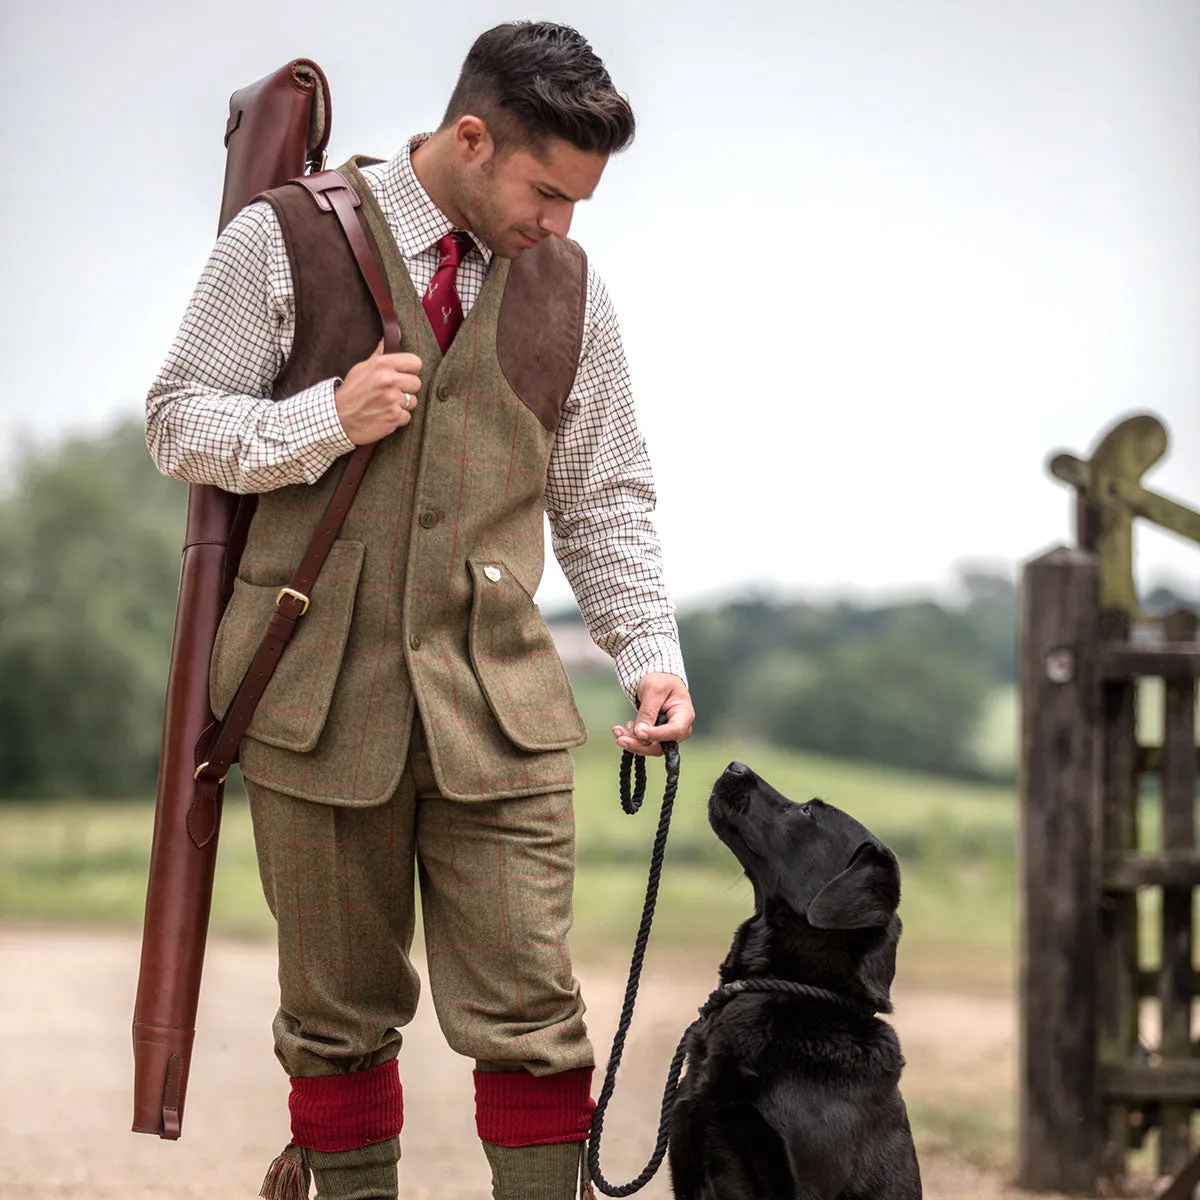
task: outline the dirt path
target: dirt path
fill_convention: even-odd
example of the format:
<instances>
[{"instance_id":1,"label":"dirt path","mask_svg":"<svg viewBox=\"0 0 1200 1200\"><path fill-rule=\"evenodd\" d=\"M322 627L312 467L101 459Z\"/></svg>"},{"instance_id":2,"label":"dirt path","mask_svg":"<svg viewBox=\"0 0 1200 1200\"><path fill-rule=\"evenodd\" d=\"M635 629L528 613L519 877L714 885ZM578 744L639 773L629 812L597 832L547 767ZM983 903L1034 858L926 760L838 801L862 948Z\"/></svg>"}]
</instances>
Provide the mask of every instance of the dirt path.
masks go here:
<instances>
[{"instance_id":1,"label":"dirt path","mask_svg":"<svg viewBox=\"0 0 1200 1200\"><path fill-rule=\"evenodd\" d=\"M286 1082L271 1053L269 1025L275 1004L273 952L268 944L211 943L183 1136L176 1144L129 1133L131 1062L129 1028L140 947L136 935L8 928L0 933L0 1199L165 1200L192 1196L216 1200L253 1200L265 1167L286 1141ZM483 1200L489 1195L486 1167L475 1141L470 1067L444 1047L427 1003L407 1032L402 1061L406 1107L402 1197ZM905 1096L932 1088L969 1091L990 1078L1006 1090L1012 1067L1014 1018L1008 1001L909 992L898 997L898 1027L910 1065ZM665 1069L677 1038L711 985L710 975L676 970L647 973L613 1111L608 1118L603 1166L607 1177L624 1182L640 1169L651 1146ZM1013 1195L998 1177L934 1159L923 1161L926 1197L988 1200ZM589 1025L597 1047L610 1046L623 988L621 972L582 964L578 971L590 1004ZM665 1170L641 1195L648 1200L666 1200L670 1193Z\"/></svg>"}]
</instances>

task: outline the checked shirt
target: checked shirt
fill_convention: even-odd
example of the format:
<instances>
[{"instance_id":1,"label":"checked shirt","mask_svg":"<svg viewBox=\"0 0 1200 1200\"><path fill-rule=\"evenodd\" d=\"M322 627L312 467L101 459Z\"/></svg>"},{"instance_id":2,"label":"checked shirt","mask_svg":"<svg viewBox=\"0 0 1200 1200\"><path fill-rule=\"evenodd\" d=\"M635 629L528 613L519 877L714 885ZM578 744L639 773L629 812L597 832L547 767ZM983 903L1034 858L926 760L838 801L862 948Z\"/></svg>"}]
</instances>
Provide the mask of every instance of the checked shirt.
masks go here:
<instances>
[{"instance_id":1,"label":"checked shirt","mask_svg":"<svg viewBox=\"0 0 1200 1200\"><path fill-rule=\"evenodd\" d=\"M293 282L282 232L270 206L257 202L244 209L222 232L196 287L171 350L147 397L147 443L159 471L173 478L250 494L318 480L336 459L354 450L338 420L332 378L276 402L269 395L291 349L294 327ZM578 372L559 424L547 474L545 502L555 552L595 642L615 659L618 675L631 700L640 677L654 670L685 676L673 606L663 582L661 547L650 516L656 499L650 463L635 417L629 376L615 311L602 281L589 266L583 344ZM409 159L416 137L390 161L364 169L419 294L427 288L438 264L437 242L454 228L418 182ZM456 276L464 315L478 298L490 262L491 252L473 237Z\"/></svg>"}]
</instances>

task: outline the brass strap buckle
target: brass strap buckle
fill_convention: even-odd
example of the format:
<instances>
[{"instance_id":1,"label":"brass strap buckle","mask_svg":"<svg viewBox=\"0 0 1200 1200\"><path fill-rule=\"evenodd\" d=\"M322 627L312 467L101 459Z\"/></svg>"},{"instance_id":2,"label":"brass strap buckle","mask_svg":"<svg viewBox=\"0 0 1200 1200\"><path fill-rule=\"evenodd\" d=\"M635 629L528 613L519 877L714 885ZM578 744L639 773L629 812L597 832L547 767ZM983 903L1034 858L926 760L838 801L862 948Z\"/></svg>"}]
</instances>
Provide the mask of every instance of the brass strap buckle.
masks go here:
<instances>
[{"instance_id":1,"label":"brass strap buckle","mask_svg":"<svg viewBox=\"0 0 1200 1200\"><path fill-rule=\"evenodd\" d=\"M308 610L310 606L310 601L308 597L302 593L289 587L282 587L277 595L276 602L277 607L286 594L301 602L302 608L298 616L303 616Z\"/></svg>"},{"instance_id":2,"label":"brass strap buckle","mask_svg":"<svg viewBox=\"0 0 1200 1200\"><path fill-rule=\"evenodd\" d=\"M194 780L199 781L200 774L210 765L210 761L205 761L198 766L194 773ZM227 777L223 775L217 782L217 787L224 783Z\"/></svg>"}]
</instances>

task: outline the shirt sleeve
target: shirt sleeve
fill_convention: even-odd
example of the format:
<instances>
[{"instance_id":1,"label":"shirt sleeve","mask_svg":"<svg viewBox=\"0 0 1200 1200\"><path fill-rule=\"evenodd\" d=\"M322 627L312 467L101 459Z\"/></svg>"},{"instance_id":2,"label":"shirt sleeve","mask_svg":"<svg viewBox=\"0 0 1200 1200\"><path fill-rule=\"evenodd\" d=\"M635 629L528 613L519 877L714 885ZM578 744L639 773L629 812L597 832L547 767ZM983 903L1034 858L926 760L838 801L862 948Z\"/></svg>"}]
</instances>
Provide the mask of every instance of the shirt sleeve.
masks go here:
<instances>
[{"instance_id":1,"label":"shirt sleeve","mask_svg":"<svg viewBox=\"0 0 1200 1200\"><path fill-rule=\"evenodd\" d=\"M263 492L291 484L316 482L337 458L355 449L340 425L334 395L337 379L325 380L279 402L269 395L290 351L294 330L294 295L290 267L278 219L269 205L260 202L247 207L221 232L192 296L174 343L146 401L147 445L158 470L168 476L193 483L212 484L236 493Z\"/></svg>"},{"instance_id":2,"label":"shirt sleeve","mask_svg":"<svg viewBox=\"0 0 1200 1200\"><path fill-rule=\"evenodd\" d=\"M602 280L589 268L584 341L574 388L565 404L548 470L546 503L555 554L571 586L593 640L615 660L617 674L628 696L636 704L636 685L647 672L668 672L686 680L674 608L663 579L661 546L651 518L656 499L650 460L635 418L631 385L616 314Z\"/></svg>"}]
</instances>

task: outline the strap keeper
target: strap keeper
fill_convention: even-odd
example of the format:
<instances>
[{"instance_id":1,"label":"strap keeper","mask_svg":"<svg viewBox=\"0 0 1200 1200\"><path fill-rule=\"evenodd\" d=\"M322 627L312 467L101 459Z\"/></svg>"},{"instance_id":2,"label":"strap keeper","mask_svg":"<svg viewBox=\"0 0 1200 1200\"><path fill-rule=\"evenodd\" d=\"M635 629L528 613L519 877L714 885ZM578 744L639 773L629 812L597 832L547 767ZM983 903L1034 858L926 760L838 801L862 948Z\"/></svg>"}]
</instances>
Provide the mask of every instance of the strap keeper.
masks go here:
<instances>
[{"instance_id":1,"label":"strap keeper","mask_svg":"<svg viewBox=\"0 0 1200 1200\"><path fill-rule=\"evenodd\" d=\"M302 604L302 608L297 615L297 619L305 614L308 610L310 606L310 602L309 597L298 591L290 587L284 587L280 589L276 599L276 606L279 606L285 595L289 596L298 601Z\"/></svg>"},{"instance_id":2,"label":"strap keeper","mask_svg":"<svg viewBox=\"0 0 1200 1200\"><path fill-rule=\"evenodd\" d=\"M320 210L326 212L335 211L331 193L343 191L348 194L352 207L356 209L361 206L361 200L357 193L347 180L336 170L322 170L308 175L301 176L290 181L303 187L310 195Z\"/></svg>"}]
</instances>

